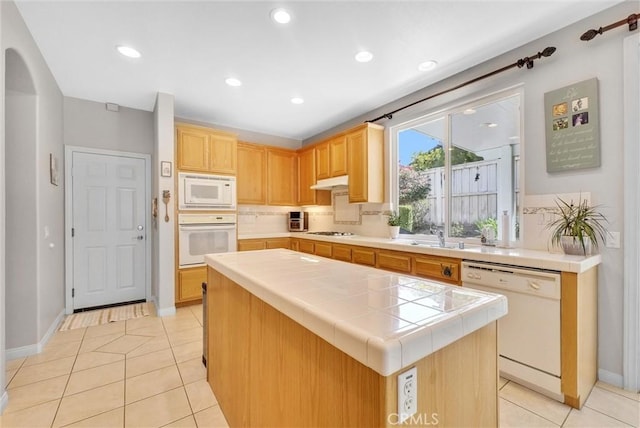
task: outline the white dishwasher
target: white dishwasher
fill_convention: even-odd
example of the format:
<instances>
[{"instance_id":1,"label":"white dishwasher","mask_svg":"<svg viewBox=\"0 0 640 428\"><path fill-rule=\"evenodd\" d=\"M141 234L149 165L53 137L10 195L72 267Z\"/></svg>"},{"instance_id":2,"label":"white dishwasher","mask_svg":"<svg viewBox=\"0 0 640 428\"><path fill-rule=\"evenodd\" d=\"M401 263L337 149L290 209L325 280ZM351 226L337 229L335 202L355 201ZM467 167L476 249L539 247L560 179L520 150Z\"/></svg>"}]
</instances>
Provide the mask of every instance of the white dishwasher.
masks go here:
<instances>
[{"instance_id":1,"label":"white dishwasher","mask_svg":"<svg viewBox=\"0 0 640 428\"><path fill-rule=\"evenodd\" d=\"M499 368L502 376L525 385L557 400L564 401L564 396L561 391L561 332L560 309L561 284L559 272L469 261L463 261L462 266L462 286L505 295L508 300L508 314L498 320L498 338Z\"/></svg>"}]
</instances>

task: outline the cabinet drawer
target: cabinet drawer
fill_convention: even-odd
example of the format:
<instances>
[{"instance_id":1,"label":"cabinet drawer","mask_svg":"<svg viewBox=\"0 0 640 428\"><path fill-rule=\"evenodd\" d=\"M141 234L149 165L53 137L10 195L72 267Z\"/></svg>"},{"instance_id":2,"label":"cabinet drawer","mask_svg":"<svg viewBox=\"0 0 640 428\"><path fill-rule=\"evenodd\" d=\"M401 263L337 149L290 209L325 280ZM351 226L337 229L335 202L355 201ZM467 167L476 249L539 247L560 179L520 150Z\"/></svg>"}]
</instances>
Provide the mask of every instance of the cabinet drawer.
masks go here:
<instances>
[{"instance_id":1,"label":"cabinet drawer","mask_svg":"<svg viewBox=\"0 0 640 428\"><path fill-rule=\"evenodd\" d=\"M378 267L384 269L407 273L412 273L411 265L412 265L410 256L399 253L379 252L378 255Z\"/></svg>"},{"instance_id":2,"label":"cabinet drawer","mask_svg":"<svg viewBox=\"0 0 640 428\"><path fill-rule=\"evenodd\" d=\"M339 245L333 245L333 258L338 260L350 262L352 261L352 251L350 247Z\"/></svg>"},{"instance_id":3,"label":"cabinet drawer","mask_svg":"<svg viewBox=\"0 0 640 428\"><path fill-rule=\"evenodd\" d=\"M315 245L314 254L320 256L331 258L332 254L332 243L316 242Z\"/></svg>"},{"instance_id":4,"label":"cabinet drawer","mask_svg":"<svg viewBox=\"0 0 640 428\"><path fill-rule=\"evenodd\" d=\"M202 296L202 283L207 281L207 270L205 265L201 267L193 268L179 270L178 275L179 280L178 283L178 292L177 298L178 302L200 299Z\"/></svg>"},{"instance_id":5,"label":"cabinet drawer","mask_svg":"<svg viewBox=\"0 0 640 428\"><path fill-rule=\"evenodd\" d=\"M272 238L266 240L266 248L269 249L274 249L278 248L289 249L290 247L290 238Z\"/></svg>"},{"instance_id":6,"label":"cabinet drawer","mask_svg":"<svg viewBox=\"0 0 640 428\"><path fill-rule=\"evenodd\" d=\"M314 242L305 240L300 240L299 242L299 246L298 250L301 252L309 253L310 254L314 254Z\"/></svg>"},{"instance_id":7,"label":"cabinet drawer","mask_svg":"<svg viewBox=\"0 0 640 428\"><path fill-rule=\"evenodd\" d=\"M266 248L264 240L257 239L255 240L239 240L238 243L238 251L243 251L262 250Z\"/></svg>"},{"instance_id":8,"label":"cabinet drawer","mask_svg":"<svg viewBox=\"0 0 640 428\"><path fill-rule=\"evenodd\" d=\"M352 262L354 263L371 266L376 266L376 254L374 250L362 249L358 248L358 249L354 248L352 251Z\"/></svg>"},{"instance_id":9,"label":"cabinet drawer","mask_svg":"<svg viewBox=\"0 0 640 428\"><path fill-rule=\"evenodd\" d=\"M460 280L460 265L458 260L454 259L420 257L415 257L415 274L417 275L458 284Z\"/></svg>"}]
</instances>

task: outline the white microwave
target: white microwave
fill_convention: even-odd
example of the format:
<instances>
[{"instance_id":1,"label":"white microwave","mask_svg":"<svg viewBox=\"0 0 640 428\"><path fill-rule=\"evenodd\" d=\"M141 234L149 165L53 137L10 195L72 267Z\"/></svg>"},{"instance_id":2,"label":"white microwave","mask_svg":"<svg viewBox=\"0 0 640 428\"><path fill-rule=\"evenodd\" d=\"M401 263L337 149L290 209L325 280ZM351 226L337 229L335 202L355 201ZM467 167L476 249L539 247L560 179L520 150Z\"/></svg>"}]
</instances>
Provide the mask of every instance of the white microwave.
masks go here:
<instances>
[{"instance_id":1,"label":"white microwave","mask_svg":"<svg viewBox=\"0 0 640 428\"><path fill-rule=\"evenodd\" d=\"M221 176L205 174L183 173L179 173L179 187L178 191L179 195L179 210L236 210L236 178L232 176Z\"/></svg>"}]
</instances>

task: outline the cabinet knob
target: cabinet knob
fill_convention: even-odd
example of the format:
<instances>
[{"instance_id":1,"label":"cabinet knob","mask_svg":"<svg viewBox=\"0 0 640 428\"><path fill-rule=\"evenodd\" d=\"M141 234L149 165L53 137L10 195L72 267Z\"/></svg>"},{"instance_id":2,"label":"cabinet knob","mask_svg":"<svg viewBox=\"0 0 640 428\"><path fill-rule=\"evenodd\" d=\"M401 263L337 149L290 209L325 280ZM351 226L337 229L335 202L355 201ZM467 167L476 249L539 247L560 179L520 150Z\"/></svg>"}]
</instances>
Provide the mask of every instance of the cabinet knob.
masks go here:
<instances>
[{"instance_id":1,"label":"cabinet knob","mask_svg":"<svg viewBox=\"0 0 640 428\"><path fill-rule=\"evenodd\" d=\"M450 266L444 266L442 270L442 274L447 277L451 277L452 275L452 271Z\"/></svg>"}]
</instances>

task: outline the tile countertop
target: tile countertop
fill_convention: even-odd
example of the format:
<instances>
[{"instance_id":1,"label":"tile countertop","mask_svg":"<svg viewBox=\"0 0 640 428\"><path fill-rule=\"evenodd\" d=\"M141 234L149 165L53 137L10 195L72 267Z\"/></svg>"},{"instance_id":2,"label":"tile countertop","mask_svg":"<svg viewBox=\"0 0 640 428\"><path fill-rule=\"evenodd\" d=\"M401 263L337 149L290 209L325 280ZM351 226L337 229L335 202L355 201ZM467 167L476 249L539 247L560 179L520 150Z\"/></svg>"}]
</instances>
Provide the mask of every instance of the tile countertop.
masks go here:
<instances>
[{"instance_id":1,"label":"tile countertop","mask_svg":"<svg viewBox=\"0 0 640 428\"><path fill-rule=\"evenodd\" d=\"M231 253L210 254L205 257L207 264L248 291L350 356L384 376L389 375L408 366L453 342L507 314L507 299L501 295L447 285L437 282L283 249L273 249Z\"/></svg>"},{"instance_id":2,"label":"tile countertop","mask_svg":"<svg viewBox=\"0 0 640 428\"><path fill-rule=\"evenodd\" d=\"M412 245L413 239L394 239L370 237L357 235L349 236L326 236L307 233L295 233L261 234L256 234L239 236L238 239L249 239L291 236L290 237L369 247L456 258L468 260L558 271L581 273L586 271L602 262L601 255L583 256L568 255L543 251L518 248L506 248L472 245L466 245L464 249L432 247L428 245Z\"/></svg>"}]
</instances>

